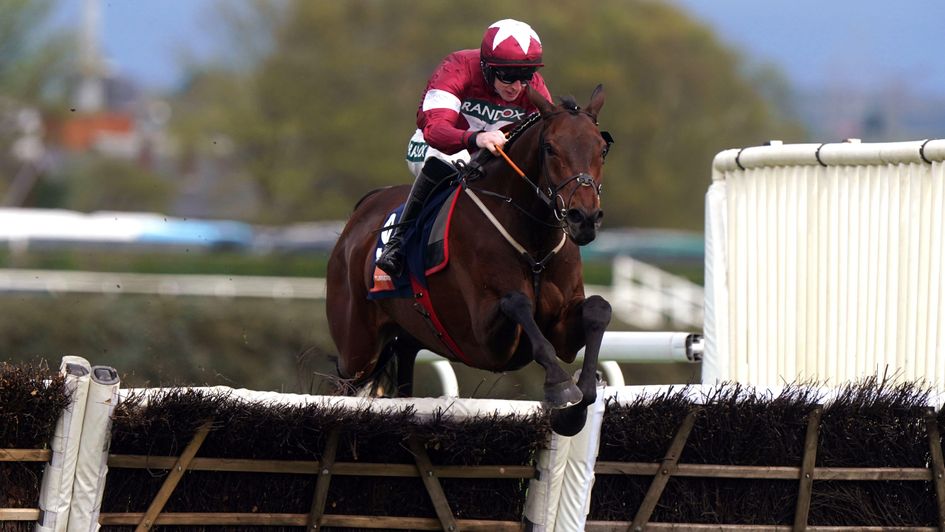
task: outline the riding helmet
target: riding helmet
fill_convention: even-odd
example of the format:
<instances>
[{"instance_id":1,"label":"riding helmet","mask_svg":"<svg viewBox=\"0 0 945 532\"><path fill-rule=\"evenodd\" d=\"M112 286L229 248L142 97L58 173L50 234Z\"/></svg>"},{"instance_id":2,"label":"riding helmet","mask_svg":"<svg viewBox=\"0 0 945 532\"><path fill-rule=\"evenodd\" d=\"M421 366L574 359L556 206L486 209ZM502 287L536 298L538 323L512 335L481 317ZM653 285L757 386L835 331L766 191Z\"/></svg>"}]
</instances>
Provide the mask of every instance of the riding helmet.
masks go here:
<instances>
[{"instance_id":1,"label":"riding helmet","mask_svg":"<svg viewBox=\"0 0 945 532\"><path fill-rule=\"evenodd\" d=\"M542 47L540 39L536 32L526 23L512 19L504 19L494 23L487 28L483 37L480 50L481 66L487 82L491 85L495 79L494 74L494 68L514 68L518 67L534 69L543 66L542 57Z\"/></svg>"}]
</instances>

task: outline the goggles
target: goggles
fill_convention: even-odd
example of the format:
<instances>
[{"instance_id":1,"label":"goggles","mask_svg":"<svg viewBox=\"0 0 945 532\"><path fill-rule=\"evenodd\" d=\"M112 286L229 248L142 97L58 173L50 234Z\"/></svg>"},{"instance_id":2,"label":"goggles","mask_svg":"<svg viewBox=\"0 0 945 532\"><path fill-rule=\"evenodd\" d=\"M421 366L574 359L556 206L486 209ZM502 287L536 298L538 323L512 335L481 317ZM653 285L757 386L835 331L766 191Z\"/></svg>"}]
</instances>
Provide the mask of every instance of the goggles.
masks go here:
<instances>
[{"instance_id":1,"label":"goggles","mask_svg":"<svg viewBox=\"0 0 945 532\"><path fill-rule=\"evenodd\" d=\"M537 69L536 67L507 67L501 68L497 67L493 67L493 72L496 79L505 84L511 84L517 81L526 82L530 81Z\"/></svg>"}]
</instances>

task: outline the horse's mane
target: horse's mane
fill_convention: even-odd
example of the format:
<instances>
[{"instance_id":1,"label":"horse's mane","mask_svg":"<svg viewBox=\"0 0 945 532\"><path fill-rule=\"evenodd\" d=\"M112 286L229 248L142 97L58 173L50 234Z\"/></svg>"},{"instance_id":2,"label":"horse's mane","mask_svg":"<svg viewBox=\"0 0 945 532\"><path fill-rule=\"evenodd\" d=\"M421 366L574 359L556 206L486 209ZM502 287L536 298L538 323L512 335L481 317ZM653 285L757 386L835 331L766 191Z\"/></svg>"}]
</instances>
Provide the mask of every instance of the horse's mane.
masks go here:
<instances>
[{"instance_id":1,"label":"horse's mane","mask_svg":"<svg viewBox=\"0 0 945 532\"><path fill-rule=\"evenodd\" d=\"M562 96L560 99L560 106L567 110L572 114L575 114L581 110L580 106L576 102L573 96Z\"/></svg>"},{"instance_id":2,"label":"horse's mane","mask_svg":"<svg viewBox=\"0 0 945 532\"><path fill-rule=\"evenodd\" d=\"M540 117L540 113L534 112L518 123L509 134L509 137L507 143L511 143L519 137L525 131L531 126L539 121Z\"/></svg>"},{"instance_id":3,"label":"horse's mane","mask_svg":"<svg viewBox=\"0 0 945 532\"><path fill-rule=\"evenodd\" d=\"M531 126L539 121L540 113L534 112L529 115L515 126L509 134L508 143L512 142ZM580 107L572 96L563 96L559 98L560 103L559 106L572 114L576 114L581 111Z\"/></svg>"}]
</instances>

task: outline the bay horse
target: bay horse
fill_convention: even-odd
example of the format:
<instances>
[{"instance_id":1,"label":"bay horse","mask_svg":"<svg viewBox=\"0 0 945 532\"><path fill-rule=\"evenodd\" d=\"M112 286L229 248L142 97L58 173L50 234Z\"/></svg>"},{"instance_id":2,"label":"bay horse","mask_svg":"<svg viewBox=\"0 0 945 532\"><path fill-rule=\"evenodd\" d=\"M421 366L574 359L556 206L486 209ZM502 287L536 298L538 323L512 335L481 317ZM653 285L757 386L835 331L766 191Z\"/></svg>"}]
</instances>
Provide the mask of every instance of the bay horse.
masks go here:
<instances>
[{"instance_id":1,"label":"bay horse","mask_svg":"<svg viewBox=\"0 0 945 532\"><path fill-rule=\"evenodd\" d=\"M584 426L586 407L596 401L598 356L603 334L611 318L611 305L600 296L585 297L579 247L594 240L602 219L600 198L603 160L610 146L609 136L599 130L597 118L604 101L603 86L597 86L584 110L568 97L556 105L528 87L528 96L539 111L514 131L506 144L508 160L485 153L474 159L480 161L478 179L461 179L462 195L455 203L449 234L449 263L445 269L428 277L426 290L409 297L368 300L377 237L387 215L406 199L409 185L374 190L359 201L332 251L327 267L326 310L331 335L339 351L338 370L341 378L357 383L370 382L392 356L398 359L397 377L401 394L410 396L415 356L422 347L475 368L499 372L518 369L534 361L545 369L544 402L552 408L551 427L560 434L573 435ZM427 296L451 343L434 329L415 299ZM576 384L555 359L571 364L582 346L586 352Z\"/></svg>"}]
</instances>

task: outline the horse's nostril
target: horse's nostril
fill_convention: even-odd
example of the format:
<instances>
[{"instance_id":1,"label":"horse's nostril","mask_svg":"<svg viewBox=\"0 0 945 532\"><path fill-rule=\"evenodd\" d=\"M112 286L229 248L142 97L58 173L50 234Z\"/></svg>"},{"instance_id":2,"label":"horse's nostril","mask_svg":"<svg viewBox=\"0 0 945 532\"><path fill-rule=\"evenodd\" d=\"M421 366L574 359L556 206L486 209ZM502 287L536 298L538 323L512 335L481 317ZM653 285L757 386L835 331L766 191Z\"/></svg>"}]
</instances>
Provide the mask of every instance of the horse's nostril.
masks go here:
<instances>
[{"instance_id":1,"label":"horse's nostril","mask_svg":"<svg viewBox=\"0 0 945 532\"><path fill-rule=\"evenodd\" d=\"M599 222L603 218L604 214L602 210L599 210L596 217L596 221Z\"/></svg>"},{"instance_id":2,"label":"horse's nostril","mask_svg":"<svg viewBox=\"0 0 945 532\"><path fill-rule=\"evenodd\" d=\"M583 222L585 218L583 214L577 209L571 209L567 211L567 219L569 223L575 224L579 224Z\"/></svg>"}]
</instances>

